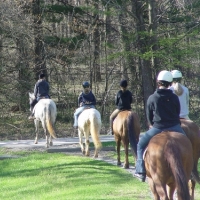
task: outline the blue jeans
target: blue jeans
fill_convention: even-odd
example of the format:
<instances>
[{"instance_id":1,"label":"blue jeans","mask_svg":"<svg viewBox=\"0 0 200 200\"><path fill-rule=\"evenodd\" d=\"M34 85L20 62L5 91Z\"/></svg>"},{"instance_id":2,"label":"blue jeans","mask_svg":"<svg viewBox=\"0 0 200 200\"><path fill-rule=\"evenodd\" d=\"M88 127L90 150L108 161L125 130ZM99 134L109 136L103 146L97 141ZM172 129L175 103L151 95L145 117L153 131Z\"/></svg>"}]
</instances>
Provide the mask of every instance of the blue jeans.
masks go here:
<instances>
[{"instance_id":1,"label":"blue jeans","mask_svg":"<svg viewBox=\"0 0 200 200\"><path fill-rule=\"evenodd\" d=\"M44 98L44 97L48 99L49 98L48 94L47 96L41 97L37 97L37 101L41 100L40 99Z\"/></svg>"},{"instance_id":2,"label":"blue jeans","mask_svg":"<svg viewBox=\"0 0 200 200\"><path fill-rule=\"evenodd\" d=\"M155 128L153 127L146 132L140 139L137 145L137 156L136 169L136 173L141 173L145 174L146 172L144 163L143 156L144 151L148 144L151 138L159 133L161 133L163 131L170 131L179 132L185 135L186 135L182 128L181 128L180 124L174 126L173 127L161 129Z\"/></svg>"},{"instance_id":3,"label":"blue jeans","mask_svg":"<svg viewBox=\"0 0 200 200\"><path fill-rule=\"evenodd\" d=\"M78 126L78 116L82 113L84 109L88 107L92 108L96 108L95 107L94 105L84 105L81 107L77 108L74 114L74 125L72 126L76 126L74 127Z\"/></svg>"}]
</instances>

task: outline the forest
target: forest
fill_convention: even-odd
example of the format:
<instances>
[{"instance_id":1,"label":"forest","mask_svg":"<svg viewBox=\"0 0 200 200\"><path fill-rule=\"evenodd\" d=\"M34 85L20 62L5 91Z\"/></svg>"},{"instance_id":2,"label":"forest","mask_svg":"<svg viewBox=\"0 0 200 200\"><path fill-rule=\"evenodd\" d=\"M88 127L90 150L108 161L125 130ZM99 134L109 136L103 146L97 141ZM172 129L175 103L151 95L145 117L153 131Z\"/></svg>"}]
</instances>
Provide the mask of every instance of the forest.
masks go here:
<instances>
[{"instance_id":1,"label":"forest","mask_svg":"<svg viewBox=\"0 0 200 200\"><path fill-rule=\"evenodd\" d=\"M145 107L147 99L156 90L156 77L159 71L179 69L183 75L182 83L190 90L190 112L189 117L199 125L200 109L199 105L200 89L199 85L200 69L200 0L72 0L2 0L0 4L0 110L0 139L26 139L29 134L34 136L34 124L27 119L30 113L28 93L33 91L34 85L38 79L38 75L43 72L47 75L47 79L50 85L50 96L56 103L58 111L56 127L58 136L69 136L73 131L73 114L77 106L77 98L82 89L82 81L89 81L93 92L97 99L97 109L101 112L102 122L102 133L106 134L109 128L109 116L115 108L114 98L119 88L119 82L123 79L128 79L128 89L132 92L134 101L131 108L139 115L142 130L146 130L147 126L145 114Z\"/></svg>"}]
</instances>

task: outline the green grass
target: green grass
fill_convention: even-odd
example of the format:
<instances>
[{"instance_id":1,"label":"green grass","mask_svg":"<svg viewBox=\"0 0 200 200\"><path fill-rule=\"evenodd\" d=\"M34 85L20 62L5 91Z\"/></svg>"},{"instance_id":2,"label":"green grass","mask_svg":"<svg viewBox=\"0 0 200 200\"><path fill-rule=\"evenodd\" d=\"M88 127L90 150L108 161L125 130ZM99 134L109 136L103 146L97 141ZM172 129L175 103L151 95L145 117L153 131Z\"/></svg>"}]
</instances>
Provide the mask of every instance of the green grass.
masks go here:
<instances>
[{"instance_id":1,"label":"green grass","mask_svg":"<svg viewBox=\"0 0 200 200\"><path fill-rule=\"evenodd\" d=\"M150 191L147 184L138 182L138 180L134 179L131 174L120 168L107 163L90 158L67 155L63 153L57 153L51 154L44 152L18 152L19 158L1 160L1 168L0 175L1 179L0 184L0 193L1 199L7 200L28 200L46 200L44 199L53 200L62 200L70 199L68 200L78 199L88 200L97 199L118 199L122 200L133 199L151 199ZM1 154L6 153L2 151Z\"/></svg>"},{"instance_id":2,"label":"green grass","mask_svg":"<svg viewBox=\"0 0 200 200\"><path fill-rule=\"evenodd\" d=\"M99 161L91 158L79 156L74 156L62 153L54 153L52 154L44 152L28 152L24 151L18 152L7 152L3 149L0 149L0 155L6 154L18 156L17 158L0 160L1 164L0 179L0 199L9 200L79 200L105 200L109 199L132 200L148 200L152 199L150 189L147 183L141 183L125 170L119 167L107 163L103 161ZM196 185L195 192L195 199L200 199L200 189L199 185ZM130 163L133 164L133 158L130 153ZM116 153L111 153L112 158L116 158ZM124 153L122 150L122 162L124 158ZM200 163L199 165L199 171L200 169Z\"/></svg>"}]
</instances>

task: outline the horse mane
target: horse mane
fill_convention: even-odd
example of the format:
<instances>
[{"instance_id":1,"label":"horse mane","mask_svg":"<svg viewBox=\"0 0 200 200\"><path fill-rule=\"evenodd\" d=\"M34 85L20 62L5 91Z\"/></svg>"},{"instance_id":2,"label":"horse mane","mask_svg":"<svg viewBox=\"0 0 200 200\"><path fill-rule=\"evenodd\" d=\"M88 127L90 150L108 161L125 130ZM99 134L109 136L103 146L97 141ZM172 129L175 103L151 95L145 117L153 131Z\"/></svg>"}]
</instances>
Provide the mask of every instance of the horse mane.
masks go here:
<instances>
[{"instance_id":1,"label":"horse mane","mask_svg":"<svg viewBox=\"0 0 200 200\"><path fill-rule=\"evenodd\" d=\"M180 157L181 157L179 149L177 146L176 142L173 140L171 140L167 142L165 148L165 158L168 162L173 175L177 183L176 188L177 186L177 191L179 197L180 195L181 199L183 199L187 200L190 199L190 195L188 189L188 181L186 180L185 173L183 170L182 166L183 164L180 159L176 159Z\"/></svg>"}]
</instances>

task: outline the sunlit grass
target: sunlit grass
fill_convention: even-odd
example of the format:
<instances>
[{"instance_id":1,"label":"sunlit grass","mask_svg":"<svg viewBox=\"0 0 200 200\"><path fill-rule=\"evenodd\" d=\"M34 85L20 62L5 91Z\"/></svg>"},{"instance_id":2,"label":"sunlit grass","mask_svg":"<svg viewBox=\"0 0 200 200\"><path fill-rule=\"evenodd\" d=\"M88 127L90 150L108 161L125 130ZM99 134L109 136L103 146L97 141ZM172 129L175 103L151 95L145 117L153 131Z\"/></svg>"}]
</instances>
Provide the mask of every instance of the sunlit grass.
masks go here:
<instances>
[{"instance_id":1,"label":"sunlit grass","mask_svg":"<svg viewBox=\"0 0 200 200\"><path fill-rule=\"evenodd\" d=\"M99 199L103 200L110 199L117 199L124 200L128 199L137 200L148 200L152 199L150 189L147 183L141 183L125 170L119 167L107 163L103 161L99 161L94 159L85 157L68 155L64 153L54 153L52 154L44 152L28 152L24 151L18 152L7 152L0 148L0 155L5 154L14 155L18 158L0 160L1 165L0 178L1 176L0 187L0 199L11 200L28 200L58 200L77 200L81 199L86 200ZM195 193L195 199L200 199L200 186L196 184ZM132 154L129 153L130 164L134 166L134 160ZM116 153L111 152L107 154L116 160ZM124 151L121 151L122 162L124 158ZM200 163L199 165L199 172L200 170Z\"/></svg>"},{"instance_id":2,"label":"sunlit grass","mask_svg":"<svg viewBox=\"0 0 200 200\"><path fill-rule=\"evenodd\" d=\"M1 168L0 175L1 179L0 184L1 185L0 189L1 199L10 199L12 200L17 199L41 200L46 199L51 200L60 199L58 200L67 199L113 199L151 199L151 196L149 188L147 184L138 182L138 180L134 179L132 175L120 168L104 162L85 157L71 156L61 153L49 154L45 152L22 152L17 153L20 157L18 158L1 160Z\"/></svg>"}]
</instances>

